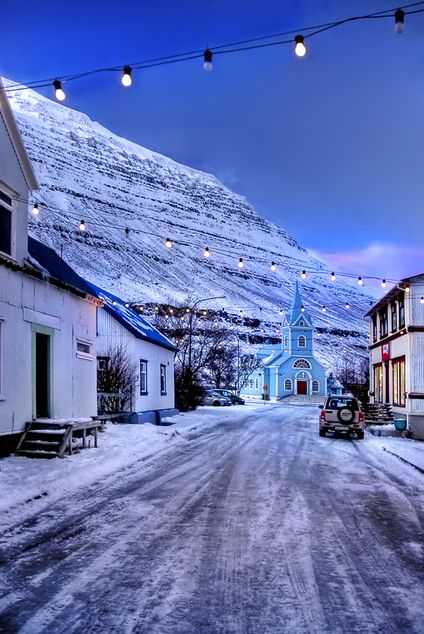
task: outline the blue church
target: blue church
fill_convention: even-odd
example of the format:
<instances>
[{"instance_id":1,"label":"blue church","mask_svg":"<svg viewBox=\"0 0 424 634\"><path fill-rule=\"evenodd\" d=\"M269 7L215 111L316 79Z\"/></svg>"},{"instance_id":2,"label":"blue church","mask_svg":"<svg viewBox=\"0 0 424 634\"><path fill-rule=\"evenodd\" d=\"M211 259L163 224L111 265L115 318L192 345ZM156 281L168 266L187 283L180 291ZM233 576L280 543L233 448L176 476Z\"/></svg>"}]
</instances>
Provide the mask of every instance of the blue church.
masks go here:
<instances>
[{"instance_id":1,"label":"blue church","mask_svg":"<svg viewBox=\"0 0 424 634\"><path fill-rule=\"evenodd\" d=\"M313 321L304 307L298 285L296 281L295 297L291 307L284 317L282 325L282 339L281 344L264 346L256 355L262 362L260 367L253 372L242 389L243 394L262 397L263 393L268 398L283 398L287 396L294 395L325 396L327 392L325 368L313 355Z\"/></svg>"}]
</instances>

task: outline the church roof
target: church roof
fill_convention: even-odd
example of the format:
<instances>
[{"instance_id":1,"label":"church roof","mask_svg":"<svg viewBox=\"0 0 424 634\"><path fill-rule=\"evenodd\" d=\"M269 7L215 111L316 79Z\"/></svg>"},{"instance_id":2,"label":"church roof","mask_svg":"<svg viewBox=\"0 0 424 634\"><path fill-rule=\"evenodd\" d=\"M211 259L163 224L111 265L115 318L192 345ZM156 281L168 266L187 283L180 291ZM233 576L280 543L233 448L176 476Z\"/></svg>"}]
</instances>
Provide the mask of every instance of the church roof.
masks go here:
<instances>
[{"instance_id":1,"label":"church roof","mask_svg":"<svg viewBox=\"0 0 424 634\"><path fill-rule=\"evenodd\" d=\"M286 314L283 326L292 326L303 325L307 327L312 327L312 321L303 304L303 303L298 284L296 281L295 294L292 305L288 312ZM303 320L303 324L298 322L302 322Z\"/></svg>"}]
</instances>

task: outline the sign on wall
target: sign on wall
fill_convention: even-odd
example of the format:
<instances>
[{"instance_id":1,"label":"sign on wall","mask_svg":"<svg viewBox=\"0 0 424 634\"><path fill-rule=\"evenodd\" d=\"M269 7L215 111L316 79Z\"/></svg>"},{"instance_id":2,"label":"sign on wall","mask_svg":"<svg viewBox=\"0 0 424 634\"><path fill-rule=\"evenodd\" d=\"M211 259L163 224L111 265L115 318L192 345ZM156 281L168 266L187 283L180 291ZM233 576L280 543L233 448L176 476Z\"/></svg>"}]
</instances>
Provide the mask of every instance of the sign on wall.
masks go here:
<instances>
[{"instance_id":1,"label":"sign on wall","mask_svg":"<svg viewBox=\"0 0 424 634\"><path fill-rule=\"evenodd\" d=\"M387 361L390 360L390 344L389 342L382 345L382 359L383 361Z\"/></svg>"}]
</instances>

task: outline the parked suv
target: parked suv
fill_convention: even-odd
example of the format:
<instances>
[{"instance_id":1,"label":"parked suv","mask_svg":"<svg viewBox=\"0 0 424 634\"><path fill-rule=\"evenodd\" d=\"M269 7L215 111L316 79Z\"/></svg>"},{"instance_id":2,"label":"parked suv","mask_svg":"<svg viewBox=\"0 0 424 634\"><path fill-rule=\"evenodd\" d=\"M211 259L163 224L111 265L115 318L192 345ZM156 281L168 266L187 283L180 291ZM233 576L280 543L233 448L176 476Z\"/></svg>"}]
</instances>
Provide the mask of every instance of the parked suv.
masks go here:
<instances>
[{"instance_id":1,"label":"parked suv","mask_svg":"<svg viewBox=\"0 0 424 634\"><path fill-rule=\"evenodd\" d=\"M355 432L358 439L363 439L365 427L364 417L359 400L350 395L330 395L326 400L324 404L319 406L321 410L319 421L319 436L325 436L328 430L338 433L350 433Z\"/></svg>"},{"instance_id":2,"label":"parked suv","mask_svg":"<svg viewBox=\"0 0 424 634\"><path fill-rule=\"evenodd\" d=\"M229 390L227 389L214 389L214 392L218 393L227 398L230 398L232 404L245 404L245 403L244 399L243 399Z\"/></svg>"}]
</instances>

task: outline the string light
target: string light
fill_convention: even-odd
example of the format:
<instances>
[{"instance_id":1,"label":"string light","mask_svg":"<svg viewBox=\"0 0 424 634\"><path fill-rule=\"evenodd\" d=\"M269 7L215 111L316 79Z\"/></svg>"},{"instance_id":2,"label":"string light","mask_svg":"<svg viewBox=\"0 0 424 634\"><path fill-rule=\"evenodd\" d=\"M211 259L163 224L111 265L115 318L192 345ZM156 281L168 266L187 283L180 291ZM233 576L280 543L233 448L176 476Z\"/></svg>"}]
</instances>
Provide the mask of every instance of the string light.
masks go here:
<instances>
[{"instance_id":1,"label":"string light","mask_svg":"<svg viewBox=\"0 0 424 634\"><path fill-rule=\"evenodd\" d=\"M212 57L213 55L211 51L207 48L203 53L204 61L203 67L205 71L209 72L213 70Z\"/></svg>"},{"instance_id":2,"label":"string light","mask_svg":"<svg viewBox=\"0 0 424 634\"><path fill-rule=\"evenodd\" d=\"M276 269L276 263L273 261L272 260L270 267L271 271L275 271Z\"/></svg>"},{"instance_id":3,"label":"string light","mask_svg":"<svg viewBox=\"0 0 424 634\"><path fill-rule=\"evenodd\" d=\"M302 305L300 310L301 310L302 313L305 312L305 309L303 305Z\"/></svg>"},{"instance_id":4,"label":"string light","mask_svg":"<svg viewBox=\"0 0 424 634\"><path fill-rule=\"evenodd\" d=\"M128 237L130 232L130 230L127 226L124 230L124 233L126 237Z\"/></svg>"},{"instance_id":5,"label":"string light","mask_svg":"<svg viewBox=\"0 0 424 634\"><path fill-rule=\"evenodd\" d=\"M211 250L207 247L205 247L203 254L205 258L209 258L211 254L210 251Z\"/></svg>"},{"instance_id":6,"label":"string light","mask_svg":"<svg viewBox=\"0 0 424 634\"><path fill-rule=\"evenodd\" d=\"M32 208L32 212L34 216L37 216L39 213L39 205L36 203L35 203Z\"/></svg>"},{"instance_id":7,"label":"string light","mask_svg":"<svg viewBox=\"0 0 424 634\"><path fill-rule=\"evenodd\" d=\"M131 75L132 71L131 67L127 65L125 65L123 69L123 74L121 78L121 82L123 86L128 87L132 85L132 79Z\"/></svg>"},{"instance_id":8,"label":"string light","mask_svg":"<svg viewBox=\"0 0 424 634\"><path fill-rule=\"evenodd\" d=\"M334 272L332 272L330 278L333 282L334 281L336 280L336 276Z\"/></svg>"},{"instance_id":9,"label":"string light","mask_svg":"<svg viewBox=\"0 0 424 634\"><path fill-rule=\"evenodd\" d=\"M130 303L126 302L125 305L126 308L129 308L130 307Z\"/></svg>"},{"instance_id":10,"label":"string light","mask_svg":"<svg viewBox=\"0 0 424 634\"><path fill-rule=\"evenodd\" d=\"M348 311L350 309L350 305L348 301L347 303L346 301L345 307Z\"/></svg>"},{"instance_id":11,"label":"string light","mask_svg":"<svg viewBox=\"0 0 424 634\"><path fill-rule=\"evenodd\" d=\"M238 262L238 266L239 268L243 268L244 267L244 263L243 258L240 257Z\"/></svg>"},{"instance_id":12,"label":"string light","mask_svg":"<svg viewBox=\"0 0 424 634\"><path fill-rule=\"evenodd\" d=\"M322 312L324 312L324 314L327 310L326 306L324 305L322 308Z\"/></svg>"},{"instance_id":13,"label":"string light","mask_svg":"<svg viewBox=\"0 0 424 634\"><path fill-rule=\"evenodd\" d=\"M383 279L381 283L381 287L384 288L386 287L386 279Z\"/></svg>"},{"instance_id":14,"label":"string light","mask_svg":"<svg viewBox=\"0 0 424 634\"><path fill-rule=\"evenodd\" d=\"M299 34L295 36L295 54L299 57L304 57L306 53L306 48L304 42L304 36L303 36Z\"/></svg>"},{"instance_id":15,"label":"string light","mask_svg":"<svg viewBox=\"0 0 424 634\"><path fill-rule=\"evenodd\" d=\"M303 280L306 279L307 275L305 270L303 270L301 274L301 277Z\"/></svg>"},{"instance_id":16,"label":"string light","mask_svg":"<svg viewBox=\"0 0 424 634\"><path fill-rule=\"evenodd\" d=\"M172 240L169 238L168 237L165 241L165 244L167 248L172 248L173 244Z\"/></svg>"},{"instance_id":17,"label":"string light","mask_svg":"<svg viewBox=\"0 0 424 634\"><path fill-rule=\"evenodd\" d=\"M397 9L395 12L395 32L399 34L404 32L404 22L405 12L401 9Z\"/></svg>"},{"instance_id":18,"label":"string light","mask_svg":"<svg viewBox=\"0 0 424 634\"><path fill-rule=\"evenodd\" d=\"M405 287L405 292L409 293L410 291L410 287L408 283Z\"/></svg>"},{"instance_id":19,"label":"string light","mask_svg":"<svg viewBox=\"0 0 424 634\"><path fill-rule=\"evenodd\" d=\"M62 87L61 81L56 79L53 81L53 85L55 90L55 96L58 101L64 101L66 97L65 93Z\"/></svg>"},{"instance_id":20,"label":"string light","mask_svg":"<svg viewBox=\"0 0 424 634\"><path fill-rule=\"evenodd\" d=\"M424 298L422 295L420 298L420 303L423 304L424 304Z\"/></svg>"},{"instance_id":21,"label":"string light","mask_svg":"<svg viewBox=\"0 0 424 634\"><path fill-rule=\"evenodd\" d=\"M281 308L279 311L280 316L281 315L283 315L283 311Z\"/></svg>"},{"instance_id":22,"label":"string light","mask_svg":"<svg viewBox=\"0 0 424 634\"><path fill-rule=\"evenodd\" d=\"M86 227L85 222L84 220L81 220L79 225L79 229L81 232L85 232L86 231Z\"/></svg>"},{"instance_id":23,"label":"string light","mask_svg":"<svg viewBox=\"0 0 424 634\"><path fill-rule=\"evenodd\" d=\"M363 283L363 280L361 276L359 276L357 281L358 285L363 285L364 281Z\"/></svg>"}]
</instances>

